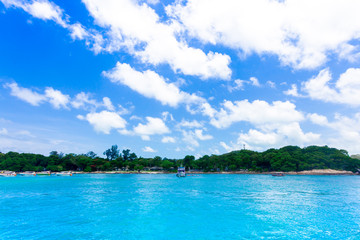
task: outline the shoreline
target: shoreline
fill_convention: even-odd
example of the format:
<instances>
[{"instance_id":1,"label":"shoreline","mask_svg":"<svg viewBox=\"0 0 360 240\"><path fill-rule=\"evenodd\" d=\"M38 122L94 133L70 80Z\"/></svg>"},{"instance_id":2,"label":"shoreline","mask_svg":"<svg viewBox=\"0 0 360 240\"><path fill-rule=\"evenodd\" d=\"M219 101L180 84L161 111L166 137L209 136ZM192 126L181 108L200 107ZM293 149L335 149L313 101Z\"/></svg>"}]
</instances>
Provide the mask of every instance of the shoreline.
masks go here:
<instances>
[{"instance_id":1,"label":"shoreline","mask_svg":"<svg viewBox=\"0 0 360 240\"><path fill-rule=\"evenodd\" d=\"M340 170L326 169L316 169L312 170L308 170L297 172L280 172L286 175L321 175L360 175L349 171ZM139 171L141 172L135 171L101 171L89 172L75 171L72 173L77 174L176 174L176 172L156 171ZM193 172L187 172L188 175L203 174L238 174L261 175L271 175L276 173L280 173L278 171L268 172L261 172L243 171L221 172L201 172L195 171Z\"/></svg>"}]
</instances>

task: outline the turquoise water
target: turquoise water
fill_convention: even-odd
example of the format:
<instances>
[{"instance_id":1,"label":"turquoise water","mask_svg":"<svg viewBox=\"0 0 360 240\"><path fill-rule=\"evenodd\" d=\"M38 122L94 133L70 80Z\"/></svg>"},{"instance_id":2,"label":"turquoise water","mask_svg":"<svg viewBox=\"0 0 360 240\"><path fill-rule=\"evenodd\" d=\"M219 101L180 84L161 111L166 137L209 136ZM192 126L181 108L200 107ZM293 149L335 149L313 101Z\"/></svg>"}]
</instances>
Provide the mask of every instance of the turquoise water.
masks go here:
<instances>
[{"instance_id":1,"label":"turquoise water","mask_svg":"<svg viewBox=\"0 0 360 240\"><path fill-rule=\"evenodd\" d=\"M203 175L179 178L172 174L150 175L102 175L89 174L70 177L43 176L29 177L0 177L0 239L176 239L342 239L360 239L360 176L297 176L275 177L267 175Z\"/></svg>"}]
</instances>

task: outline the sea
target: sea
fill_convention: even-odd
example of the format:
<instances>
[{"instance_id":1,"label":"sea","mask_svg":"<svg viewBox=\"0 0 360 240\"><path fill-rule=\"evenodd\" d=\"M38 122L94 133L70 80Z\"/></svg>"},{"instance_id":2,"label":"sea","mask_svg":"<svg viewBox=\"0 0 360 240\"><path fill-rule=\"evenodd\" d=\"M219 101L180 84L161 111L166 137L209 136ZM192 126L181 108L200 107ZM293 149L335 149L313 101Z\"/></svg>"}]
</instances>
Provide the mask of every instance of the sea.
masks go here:
<instances>
[{"instance_id":1,"label":"sea","mask_svg":"<svg viewBox=\"0 0 360 240\"><path fill-rule=\"evenodd\" d=\"M179 178L172 174L81 174L72 176L32 176L0 177L0 239L157 239L311 239L360 239L360 176L294 176L274 177L270 175L202 174Z\"/></svg>"}]
</instances>

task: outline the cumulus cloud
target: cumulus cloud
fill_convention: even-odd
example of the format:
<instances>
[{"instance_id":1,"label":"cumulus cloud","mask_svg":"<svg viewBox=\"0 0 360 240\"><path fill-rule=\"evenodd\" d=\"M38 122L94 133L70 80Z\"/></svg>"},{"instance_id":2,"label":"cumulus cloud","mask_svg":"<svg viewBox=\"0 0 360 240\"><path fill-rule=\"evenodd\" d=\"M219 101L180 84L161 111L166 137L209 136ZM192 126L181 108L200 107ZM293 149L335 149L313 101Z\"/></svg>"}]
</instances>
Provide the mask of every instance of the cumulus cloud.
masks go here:
<instances>
[{"instance_id":1,"label":"cumulus cloud","mask_svg":"<svg viewBox=\"0 0 360 240\"><path fill-rule=\"evenodd\" d=\"M110 111L114 111L115 109L115 108L112 103L110 99L111 98L105 97L103 99L103 105Z\"/></svg>"},{"instance_id":2,"label":"cumulus cloud","mask_svg":"<svg viewBox=\"0 0 360 240\"><path fill-rule=\"evenodd\" d=\"M107 30L107 40L102 50L113 52L124 48L143 62L155 65L166 63L170 65L174 72L180 72L187 75L193 75L205 79L212 77L224 79L230 79L231 71L228 66L230 62L230 57L226 55L212 52L204 53L201 49L189 47L185 41L178 40L178 36L182 27L175 21L170 21L166 23L162 23L159 17L151 7L145 3L140 4L136 1L126 0L83 0L84 3L92 17L95 19L95 23Z\"/></svg>"},{"instance_id":3,"label":"cumulus cloud","mask_svg":"<svg viewBox=\"0 0 360 240\"><path fill-rule=\"evenodd\" d=\"M45 95L49 102L57 109L64 108L68 109L67 104L69 103L70 99L71 98L67 95L62 94L59 90L54 90L53 88L49 87L45 89Z\"/></svg>"},{"instance_id":4,"label":"cumulus cloud","mask_svg":"<svg viewBox=\"0 0 360 240\"><path fill-rule=\"evenodd\" d=\"M231 92L238 90L244 90L246 84L257 87L261 87L261 85L256 77L250 77L249 80L246 80L236 79L233 81L233 85L229 85L227 86L230 93ZM270 85L271 87L271 82ZM274 85L273 83L272 85Z\"/></svg>"},{"instance_id":5,"label":"cumulus cloud","mask_svg":"<svg viewBox=\"0 0 360 240\"><path fill-rule=\"evenodd\" d=\"M203 124L196 120L188 121L183 119L178 125L178 127L194 128L199 128L203 127Z\"/></svg>"},{"instance_id":6,"label":"cumulus cloud","mask_svg":"<svg viewBox=\"0 0 360 240\"><path fill-rule=\"evenodd\" d=\"M148 146L147 146L143 148L142 151L147 152L152 152L150 153L158 152L152 148Z\"/></svg>"},{"instance_id":7,"label":"cumulus cloud","mask_svg":"<svg viewBox=\"0 0 360 240\"><path fill-rule=\"evenodd\" d=\"M190 0L185 2L180 1L166 7L167 13L182 24L192 37L199 39L204 43L209 43L214 45L221 44L233 49L242 51L245 56L255 53L260 55L269 54L277 55L282 64L291 66L295 68L315 68L325 63L330 53L339 54L344 58L356 54L359 50L353 47L351 41L359 38L360 21L357 9L360 9L360 2L353 0L336 0L330 1L322 0L318 1L302 0L273 1L269 0L247 0L243 1L231 0L220 1L212 0Z\"/></svg>"},{"instance_id":8,"label":"cumulus cloud","mask_svg":"<svg viewBox=\"0 0 360 240\"><path fill-rule=\"evenodd\" d=\"M315 124L323 128L328 128L332 131L326 131L323 136L322 143L339 148L347 149L351 152L355 153L359 153L360 131L360 124L359 126L360 118L360 113L356 113L350 117L339 114L335 114L333 120L329 120L326 116L315 113L311 114L308 114L308 119Z\"/></svg>"},{"instance_id":9,"label":"cumulus cloud","mask_svg":"<svg viewBox=\"0 0 360 240\"><path fill-rule=\"evenodd\" d=\"M292 84L290 89L289 89L285 91L284 92L285 96L286 95L297 97L301 97L302 95L298 93L298 89L296 84Z\"/></svg>"},{"instance_id":10,"label":"cumulus cloud","mask_svg":"<svg viewBox=\"0 0 360 240\"><path fill-rule=\"evenodd\" d=\"M203 130L199 129L198 129L194 131L195 136L200 140L209 140L214 138L210 135L205 135L203 134Z\"/></svg>"},{"instance_id":11,"label":"cumulus cloud","mask_svg":"<svg viewBox=\"0 0 360 240\"><path fill-rule=\"evenodd\" d=\"M71 105L75 108L77 109L82 108L86 109L90 108L90 109L92 108L96 109L99 105L99 104L96 100L92 99L91 98L91 94L89 93L80 92L74 97L76 98L72 100Z\"/></svg>"},{"instance_id":12,"label":"cumulus cloud","mask_svg":"<svg viewBox=\"0 0 360 240\"><path fill-rule=\"evenodd\" d=\"M250 79L249 79L252 85L258 87L260 87L261 86L258 79L255 77L250 77Z\"/></svg>"},{"instance_id":13,"label":"cumulus cloud","mask_svg":"<svg viewBox=\"0 0 360 240\"><path fill-rule=\"evenodd\" d=\"M104 108L110 111L115 111L115 107L113 105L109 97L104 97L102 102L99 102L91 98L91 94L82 92L77 94L73 99L68 95L62 93L61 91L53 89L52 87L46 87L44 93L39 93L27 88L19 87L17 82L3 84L3 86L10 89L10 94L24 101L29 103L34 106L39 106L40 104L48 102L56 109L62 109L60 108L69 109L72 107L76 109L82 109L94 111L98 108ZM127 111L123 107L119 106L119 113L124 113Z\"/></svg>"},{"instance_id":14,"label":"cumulus cloud","mask_svg":"<svg viewBox=\"0 0 360 240\"><path fill-rule=\"evenodd\" d=\"M160 75L153 71L148 70L143 72L138 71L132 68L129 64L123 63L118 62L115 68L107 72L103 72L103 75L110 79L113 83L119 83L129 87L133 90L146 97L155 99L159 101L164 105L168 105L174 107L178 106L180 103L191 104L198 104L206 101L203 98L199 97L194 94L189 94L180 90L174 83L170 83Z\"/></svg>"},{"instance_id":15,"label":"cumulus cloud","mask_svg":"<svg viewBox=\"0 0 360 240\"><path fill-rule=\"evenodd\" d=\"M1 0L2 3L7 7L14 7L21 8L25 11L32 15L33 17L38 18L44 20L52 20L61 25L64 26L66 25L65 21L61 18L63 18L63 13L62 11L57 5L46 0L38 1L27 2L19 0Z\"/></svg>"},{"instance_id":16,"label":"cumulus cloud","mask_svg":"<svg viewBox=\"0 0 360 240\"><path fill-rule=\"evenodd\" d=\"M256 150L263 150L272 147L277 147L294 144L303 146L304 144L315 143L320 139L320 135L312 132L304 132L300 126L300 122L306 119L302 113L298 111L293 103L288 102L276 101L270 104L264 101L257 100L252 102L246 100L234 102L229 101L225 101L221 110L216 113L210 122L213 125L218 128L225 128L237 122L246 122L251 124L252 126L248 131L239 133L238 137L235 143L226 144L225 142L220 142L220 145L228 151L243 148L244 143L249 148Z\"/></svg>"},{"instance_id":17,"label":"cumulus cloud","mask_svg":"<svg viewBox=\"0 0 360 240\"><path fill-rule=\"evenodd\" d=\"M220 110L215 113L213 118L211 118L210 123L214 126L218 128L225 128L231 125L236 122L244 121L249 122L255 125L263 127L276 124L285 124L291 122L297 122L305 119L302 113L296 110L296 106L294 104L287 101L284 102L280 101L275 101L271 104L264 101L258 100L251 102L247 100L243 100L241 101L237 101L233 103L232 101L225 101L222 105L224 106Z\"/></svg>"},{"instance_id":18,"label":"cumulus cloud","mask_svg":"<svg viewBox=\"0 0 360 240\"><path fill-rule=\"evenodd\" d=\"M33 17L46 21L53 21L62 27L68 30L72 39L77 39L82 40L86 38L90 38L86 41L89 43L95 40L93 35L86 31L84 27L79 23L70 24L68 20L68 16L64 14L64 12L59 6L54 3L47 0L35 0L31 1L17 0L0 0L7 8L11 7L18 8L22 9Z\"/></svg>"},{"instance_id":19,"label":"cumulus cloud","mask_svg":"<svg viewBox=\"0 0 360 240\"><path fill-rule=\"evenodd\" d=\"M150 136L153 135L162 135L170 132L169 128L166 126L162 119L158 118L148 117L146 117L147 123L145 124L140 123L135 127L134 127L133 131L136 135L140 135L141 136L143 140L150 140Z\"/></svg>"},{"instance_id":20,"label":"cumulus cloud","mask_svg":"<svg viewBox=\"0 0 360 240\"><path fill-rule=\"evenodd\" d=\"M96 132L104 133L105 134L110 134L111 129L124 129L127 123L123 118L116 113L115 112L111 112L104 110L105 111L89 113L85 116L79 115L76 117L81 120L85 120L89 122L93 127Z\"/></svg>"},{"instance_id":21,"label":"cumulus cloud","mask_svg":"<svg viewBox=\"0 0 360 240\"><path fill-rule=\"evenodd\" d=\"M76 23L68 26L69 29L71 34L71 38L75 40L76 39L81 40L85 39L85 38L90 36L90 35L83 26L79 23Z\"/></svg>"},{"instance_id":22,"label":"cumulus cloud","mask_svg":"<svg viewBox=\"0 0 360 240\"><path fill-rule=\"evenodd\" d=\"M328 126L329 123L327 117L316 113L312 113L314 114L308 114L308 116L307 116L310 121L318 125Z\"/></svg>"},{"instance_id":23,"label":"cumulus cloud","mask_svg":"<svg viewBox=\"0 0 360 240\"><path fill-rule=\"evenodd\" d=\"M193 131L185 131L183 130L181 131L183 136L182 140L190 146L187 147L191 147L193 149L194 147L198 147L200 146L199 141L204 141L213 139L214 138L210 135L204 135L203 133L203 129L197 129Z\"/></svg>"},{"instance_id":24,"label":"cumulus cloud","mask_svg":"<svg viewBox=\"0 0 360 240\"><path fill-rule=\"evenodd\" d=\"M163 112L162 115L164 121L171 120L169 121L174 121L174 118L172 114L168 112Z\"/></svg>"},{"instance_id":25,"label":"cumulus cloud","mask_svg":"<svg viewBox=\"0 0 360 240\"><path fill-rule=\"evenodd\" d=\"M182 131L183 139L182 137L183 142L187 143L192 149L191 150L191 151L195 150L192 148L196 147L199 147L200 144L199 143L194 133L195 132L189 131Z\"/></svg>"},{"instance_id":26,"label":"cumulus cloud","mask_svg":"<svg viewBox=\"0 0 360 240\"><path fill-rule=\"evenodd\" d=\"M161 142L164 143L175 143L176 142L175 138L167 136L166 136L162 138Z\"/></svg>"},{"instance_id":27,"label":"cumulus cloud","mask_svg":"<svg viewBox=\"0 0 360 240\"><path fill-rule=\"evenodd\" d=\"M308 94L311 99L321 100L327 102L346 104L352 106L360 106L360 68L348 68L345 73L341 74L339 78L336 82L334 86L331 86L332 75L329 69L325 69L321 70L317 76L307 81L302 83L302 90Z\"/></svg>"},{"instance_id":28,"label":"cumulus cloud","mask_svg":"<svg viewBox=\"0 0 360 240\"><path fill-rule=\"evenodd\" d=\"M10 93L11 95L16 97L24 101L29 103L34 106L38 106L43 102L46 100L46 96L43 95L35 92L29 89L25 88L19 87L17 83L13 82L15 83L7 83L3 86L6 88L10 88L11 92Z\"/></svg>"},{"instance_id":29,"label":"cumulus cloud","mask_svg":"<svg viewBox=\"0 0 360 240\"><path fill-rule=\"evenodd\" d=\"M85 39L87 44L97 53L103 51L112 52L124 50L136 57L145 64L150 64L157 66L164 63L169 65L175 73L197 76L202 79L215 78L230 79L231 73L229 66L231 60L228 55L204 50L190 46L189 42L195 39L204 44L219 45L239 51L239 55L246 56L254 53L260 55L276 55L282 64L298 69L319 67L327 61L330 55L335 55L340 59L355 61L360 58L360 49L357 42L359 38L360 26L358 11L360 4L357 0L335 0L331 1L321 0L315 2L310 0L291 0L283 1L261 0L246 0L242 1L232 0L219 1L215 0L199 0L177 1L165 7L166 18L160 17L151 5L159 0L143 1L119 0L83 0L85 6L101 31L93 29L87 30L79 23L70 24L69 18L59 6L47 0L26 1L22 0L0 0L7 8L12 7L19 8L30 14L35 18L52 21L69 30L72 39Z\"/></svg>"},{"instance_id":30,"label":"cumulus cloud","mask_svg":"<svg viewBox=\"0 0 360 240\"><path fill-rule=\"evenodd\" d=\"M237 142L245 144L256 148L265 149L269 147L269 146L274 147L280 147L286 145L297 145L304 146L304 144L313 143L320 138L320 135L311 132L307 133L303 132L298 123L293 123L285 125L280 126L274 131L261 131L250 129L248 133L243 134L243 133L239 135Z\"/></svg>"},{"instance_id":31,"label":"cumulus cloud","mask_svg":"<svg viewBox=\"0 0 360 240\"><path fill-rule=\"evenodd\" d=\"M245 80L237 79L236 79L233 81L234 85L232 86L228 86L228 87L229 92L232 92L238 90L244 90L244 86L246 82Z\"/></svg>"},{"instance_id":32,"label":"cumulus cloud","mask_svg":"<svg viewBox=\"0 0 360 240\"><path fill-rule=\"evenodd\" d=\"M220 142L220 144L225 150L230 151L242 149L244 146L248 149L256 150L261 151L265 150L269 148L278 148L287 145L295 145L302 146L310 144L314 144L318 143L321 136L320 134L312 133L313 132L304 133L300 126L298 122L294 122L289 124L279 125L271 129L251 129L246 133L240 133L236 142L230 144L230 146L223 142Z\"/></svg>"}]
</instances>

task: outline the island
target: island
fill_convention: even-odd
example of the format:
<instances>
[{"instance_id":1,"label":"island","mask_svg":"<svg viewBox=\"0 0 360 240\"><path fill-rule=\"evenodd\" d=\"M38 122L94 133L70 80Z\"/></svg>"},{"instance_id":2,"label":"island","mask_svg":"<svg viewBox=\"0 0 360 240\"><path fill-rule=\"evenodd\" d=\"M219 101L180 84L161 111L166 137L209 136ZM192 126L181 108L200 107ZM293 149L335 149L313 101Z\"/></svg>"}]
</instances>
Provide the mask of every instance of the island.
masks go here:
<instances>
[{"instance_id":1,"label":"island","mask_svg":"<svg viewBox=\"0 0 360 240\"><path fill-rule=\"evenodd\" d=\"M244 149L219 155L205 155L197 159L191 155L187 155L181 159L170 159L157 156L150 158L139 157L128 149L125 149L120 152L116 144L104 152L104 158L97 155L91 151L85 154L65 154L54 151L50 152L49 156L45 156L40 154L11 152L4 153L0 153L0 170L5 171L23 172L30 171L38 172L45 171L57 172L66 171L71 171L79 173L171 173L175 172L179 166L183 166L190 173L259 174L278 172L284 172L290 175L317 175L322 174L326 175L343 174L358 174L360 170L360 160L358 155L350 156L346 150L333 148L326 146L310 146L302 148L295 146L286 146L279 149L272 148L262 152L253 151Z\"/></svg>"}]
</instances>

